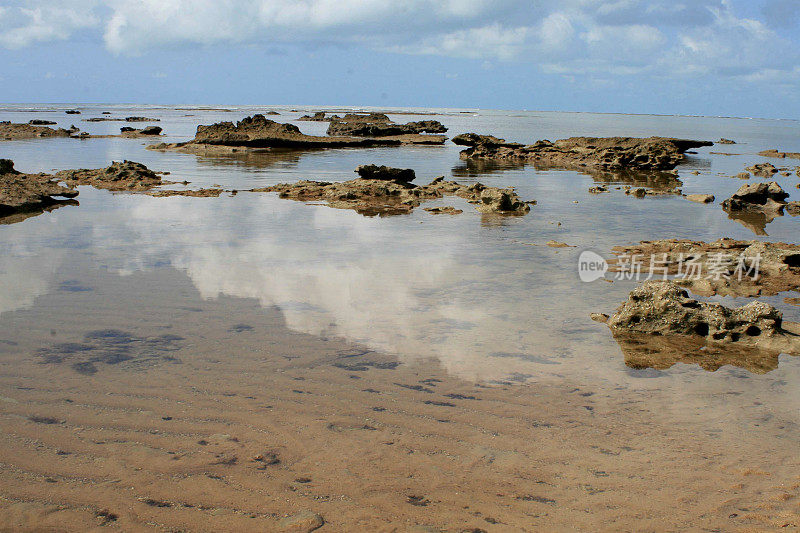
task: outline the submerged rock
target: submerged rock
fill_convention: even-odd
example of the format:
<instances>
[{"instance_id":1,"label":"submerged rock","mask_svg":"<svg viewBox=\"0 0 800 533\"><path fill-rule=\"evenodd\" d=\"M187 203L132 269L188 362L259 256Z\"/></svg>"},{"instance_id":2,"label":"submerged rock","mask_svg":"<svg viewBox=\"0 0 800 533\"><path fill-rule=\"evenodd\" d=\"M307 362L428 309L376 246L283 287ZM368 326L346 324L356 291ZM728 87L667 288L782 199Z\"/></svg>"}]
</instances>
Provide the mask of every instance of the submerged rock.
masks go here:
<instances>
[{"instance_id":1,"label":"submerged rock","mask_svg":"<svg viewBox=\"0 0 800 533\"><path fill-rule=\"evenodd\" d=\"M796 152L780 152L776 149L769 149L759 152L758 151L758 155L766 157L781 158L789 158L800 159L800 153Z\"/></svg>"},{"instance_id":2,"label":"submerged rock","mask_svg":"<svg viewBox=\"0 0 800 533\"><path fill-rule=\"evenodd\" d=\"M717 142L716 144L736 144L736 142L730 139L724 138L720 138Z\"/></svg>"},{"instance_id":3,"label":"submerged rock","mask_svg":"<svg viewBox=\"0 0 800 533\"><path fill-rule=\"evenodd\" d=\"M39 138L68 137L75 132L77 128L67 130L62 128L54 129L47 126L28 124L5 122L0 123L0 140L13 140Z\"/></svg>"},{"instance_id":4,"label":"submerged rock","mask_svg":"<svg viewBox=\"0 0 800 533\"><path fill-rule=\"evenodd\" d=\"M381 173L382 179L366 178L362 177L344 182L324 182L303 180L295 183L283 184L257 189L252 189L251 192L277 192L281 198L303 201L324 201L333 208L352 209L365 216L409 214L424 201L450 196L460 197L475 205L476 210L486 213L494 213L504 215L523 215L530 210L529 204L520 200L513 190L485 186L481 184L463 185L453 181L446 181L442 178L435 179L430 184L418 186L410 183L405 169L387 169ZM396 178L390 179L393 174Z\"/></svg>"},{"instance_id":5,"label":"submerged rock","mask_svg":"<svg viewBox=\"0 0 800 533\"><path fill-rule=\"evenodd\" d=\"M699 203L713 203L715 200L715 196L711 194L689 194L685 196L688 200Z\"/></svg>"},{"instance_id":6,"label":"submerged rock","mask_svg":"<svg viewBox=\"0 0 800 533\"><path fill-rule=\"evenodd\" d=\"M712 142L657 137L643 138L619 137L600 138L592 137L575 137L552 142L544 140L528 145L507 142L499 138L471 133L456 136L452 142L469 147L461 153L462 159L481 158L507 160L519 160L552 168L579 169L591 168L612 171L628 169L643 170L670 170L683 161L685 152L693 147L712 146Z\"/></svg>"},{"instance_id":7,"label":"submerged rock","mask_svg":"<svg viewBox=\"0 0 800 533\"><path fill-rule=\"evenodd\" d=\"M24 174L15 170L13 161L6 159L0 159L0 217L23 213L41 212L47 208L65 203L61 198L75 198L79 192L73 188L61 186L53 176L46 174Z\"/></svg>"}]
</instances>

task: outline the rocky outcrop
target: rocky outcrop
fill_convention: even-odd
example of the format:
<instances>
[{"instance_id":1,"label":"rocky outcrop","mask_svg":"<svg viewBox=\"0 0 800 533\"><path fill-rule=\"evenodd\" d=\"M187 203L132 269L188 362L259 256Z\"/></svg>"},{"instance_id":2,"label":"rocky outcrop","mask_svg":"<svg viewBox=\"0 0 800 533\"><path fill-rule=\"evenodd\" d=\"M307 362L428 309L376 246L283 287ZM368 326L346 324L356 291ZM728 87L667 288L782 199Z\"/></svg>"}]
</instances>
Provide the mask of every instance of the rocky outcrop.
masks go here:
<instances>
[{"instance_id":1,"label":"rocky outcrop","mask_svg":"<svg viewBox=\"0 0 800 533\"><path fill-rule=\"evenodd\" d=\"M471 133L455 136L452 142L469 147L461 152L462 159L492 159L521 161L550 168L577 169L591 169L611 171L626 170L671 170L684 160L684 154L688 149L714 145L711 142L657 137L643 138L619 137L602 138L590 137L575 137L552 142L544 140L528 145L513 143L491 136L485 136Z\"/></svg>"},{"instance_id":2,"label":"rocky outcrop","mask_svg":"<svg viewBox=\"0 0 800 533\"><path fill-rule=\"evenodd\" d=\"M765 151L758 152L758 155L766 157L781 158L787 158L800 159L800 152L781 152L775 149L763 150Z\"/></svg>"},{"instance_id":3,"label":"rocky outcrop","mask_svg":"<svg viewBox=\"0 0 800 533\"><path fill-rule=\"evenodd\" d=\"M209 154L223 154L241 151L252 151L276 149L310 149L381 146L394 146L408 143L413 144L431 142L428 135L403 135L384 137L324 136L304 135L296 125L275 122L258 114L243 119L237 123L227 122L198 126L195 138L189 142L168 144L164 143L147 147L156 150L174 150L192 153Z\"/></svg>"},{"instance_id":4,"label":"rocky outcrop","mask_svg":"<svg viewBox=\"0 0 800 533\"><path fill-rule=\"evenodd\" d=\"M24 174L15 170L13 161L6 159L0 159L0 217L6 217L20 213L41 212L47 208L64 203L63 198L71 199L78 195L78 191L73 188L61 186L52 175L44 174Z\"/></svg>"},{"instance_id":5,"label":"rocky outcrop","mask_svg":"<svg viewBox=\"0 0 800 533\"><path fill-rule=\"evenodd\" d=\"M718 295L740 297L771 296L787 291L800 291L800 245L752 240L737 240L725 238L712 242L673 239L646 241L637 244L613 247L612 252L616 257L609 260L609 272L632 271L634 260L639 263L641 275L647 275L652 271L654 277L677 276L673 281L695 293L704 296Z\"/></svg>"},{"instance_id":6,"label":"rocky outcrop","mask_svg":"<svg viewBox=\"0 0 800 533\"><path fill-rule=\"evenodd\" d=\"M758 163L744 169L750 172L755 176L769 178L778 172L780 170L770 163Z\"/></svg>"},{"instance_id":7,"label":"rocky outcrop","mask_svg":"<svg viewBox=\"0 0 800 533\"><path fill-rule=\"evenodd\" d=\"M67 130L62 128L54 129L47 126L41 126L29 124L2 122L0 124L0 140L14 140L40 138L65 137L69 137L78 130L76 128Z\"/></svg>"},{"instance_id":8,"label":"rocky outcrop","mask_svg":"<svg viewBox=\"0 0 800 533\"><path fill-rule=\"evenodd\" d=\"M326 116L326 112L319 111L311 115L304 115L296 120L305 121L328 122L334 119L339 119L340 117L338 115Z\"/></svg>"},{"instance_id":9,"label":"rocky outcrop","mask_svg":"<svg viewBox=\"0 0 800 533\"><path fill-rule=\"evenodd\" d=\"M355 172L363 179L370 179L388 181L393 181L399 183L409 183L416 178L414 169L402 169L384 166L370 165L361 165L356 168Z\"/></svg>"},{"instance_id":10,"label":"rocky outcrop","mask_svg":"<svg viewBox=\"0 0 800 533\"><path fill-rule=\"evenodd\" d=\"M139 116L130 116L125 118L126 123L127 122L147 122L160 121L160 119L156 118L151 118Z\"/></svg>"},{"instance_id":11,"label":"rocky outcrop","mask_svg":"<svg viewBox=\"0 0 800 533\"><path fill-rule=\"evenodd\" d=\"M782 337L785 333L782 327L782 314L772 306L762 302L754 301L737 308L729 308L717 303L702 302L689 298L685 289L670 281L649 281L633 290L626 301L608 318L607 325L612 330L662 336L683 336L700 338L713 343L733 343L741 345L753 345Z\"/></svg>"},{"instance_id":12,"label":"rocky outcrop","mask_svg":"<svg viewBox=\"0 0 800 533\"><path fill-rule=\"evenodd\" d=\"M419 186L411 184L406 169L387 169L379 172L380 179L362 177L344 182L322 182L305 180L289 184L281 184L259 189L254 189L250 192L277 192L281 198L303 201L323 201L333 208L352 209L365 216L409 214L424 201L436 199L446 196L457 196L465 199L481 212L505 215L523 215L530 210L529 204L520 200L513 189L503 189L485 186L479 183L466 185L438 178L426 185ZM375 171L371 170L365 175L373 177ZM398 175L397 179L386 179L393 174Z\"/></svg>"},{"instance_id":13,"label":"rocky outcrop","mask_svg":"<svg viewBox=\"0 0 800 533\"><path fill-rule=\"evenodd\" d=\"M38 126L47 125L53 125L58 124L54 121L39 119L33 119L29 121L30 126L31 125L40 125Z\"/></svg>"},{"instance_id":14,"label":"rocky outcrop","mask_svg":"<svg viewBox=\"0 0 800 533\"><path fill-rule=\"evenodd\" d=\"M347 113L343 118L332 118L327 131L327 135L339 135L365 137L381 137L402 135L433 134L445 133L448 129L439 122L434 120L429 120L397 124L390 120L388 116L382 113L354 114Z\"/></svg>"},{"instance_id":15,"label":"rocky outcrop","mask_svg":"<svg viewBox=\"0 0 800 533\"><path fill-rule=\"evenodd\" d=\"M750 183L743 185L728 199L722 202L722 208L728 212L739 212L743 211L756 212L760 212L772 217L781 215L786 204L786 199L790 196L775 182L761 183Z\"/></svg>"},{"instance_id":16,"label":"rocky outcrop","mask_svg":"<svg viewBox=\"0 0 800 533\"><path fill-rule=\"evenodd\" d=\"M127 137L150 136L156 136L160 135L163 131L161 127L157 126L147 126L147 127L140 129L129 127L124 127L120 128L122 135Z\"/></svg>"},{"instance_id":17,"label":"rocky outcrop","mask_svg":"<svg viewBox=\"0 0 800 533\"><path fill-rule=\"evenodd\" d=\"M688 200L699 203L713 203L715 200L715 196L711 194L689 194L684 196Z\"/></svg>"},{"instance_id":18,"label":"rocky outcrop","mask_svg":"<svg viewBox=\"0 0 800 533\"><path fill-rule=\"evenodd\" d=\"M736 142L730 139L725 138L721 138L715 143L718 144L736 144Z\"/></svg>"},{"instance_id":19,"label":"rocky outcrop","mask_svg":"<svg viewBox=\"0 0 800 533\"><path fill-rule=\"evenodd\" d=\"M86 169L68 170L57 172L54 176L59 180L71 186L88 185L101 189L105 189L113 191L148 191L164 183L159 175L140 163L125 160L121 162L113 162L109 167L98 169Z\"/></svg>"}]
</instances>

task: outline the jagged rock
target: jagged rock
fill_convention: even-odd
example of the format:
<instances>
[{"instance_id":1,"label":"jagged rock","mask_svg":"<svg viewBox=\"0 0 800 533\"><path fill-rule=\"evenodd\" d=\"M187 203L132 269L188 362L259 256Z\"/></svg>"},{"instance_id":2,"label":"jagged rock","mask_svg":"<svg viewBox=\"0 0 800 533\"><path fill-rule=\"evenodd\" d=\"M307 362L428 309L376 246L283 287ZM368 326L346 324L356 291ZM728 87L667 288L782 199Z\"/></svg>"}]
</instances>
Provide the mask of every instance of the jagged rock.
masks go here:
<instances>
[{"instance_id":1,"label":"jagged rock","mask_svg":"<svg viewBox=\"0 0 800 533\"><path fill-rule=\"evenodd\" d=\"M8 122L4 122L0 124L0 140L12 140L38 138L65 137L69 137L78 128L67 130L62 128L54 129L47 126L40 126L29 124L14 123Z\"/></svg>"},{"instance_id":2,"label":"jagged rock","mask_svg":"<svg viewBox=\"0 0 800 533\"><path fill-rule=\"evenodd\" d=\"M439 121L429 120L397 124L390 120L387 115L380 113L371 113L366 115L358 114L347 114L341 118L332 118L327 131L327 135L339 135L365 137L379 137L414 134L434 133L435 134L444 133L448 130Z\"/></svg>"},{"instance_id":3,"label":"jagged rock","mask_svg":"<svg viewBox=\"0 0 800 533\"><path fill-rule=\"evenodd\" d=\"M58 124L54 121L52 121L40 119L33 119L29 121L29 124L34 125L53 125Z\"/></svg>"},{"instance_id":4,"label":"jagged rock","mask_svg":"<svg viewBox=\"0 0 800 533\"><path fill-rule=\"evenodd\" d=\"M188 142L168 144L164 143L147 147L156 150L175 150L192 153L213 154L224 154L239 151L269 149L277 148L300 149L381 146L392 146L408 143L412 144L433 142L431 135L403 135L375 138L370 137L320 136L304 135L296 125L275 122L266 118L262 115L257 114L250 117L246 117L237 123L227 122L198 126L195 138Z\"/></svg>"},{"instance_id":5,"label":"jagged rock","mask_svg":"<svg viewBox=\"0 0 800 533\"><path fill-rule=\"evenodd\" d=\"M745 170L749 171L755 176L768 178L771 177L779 171L775 166L770 163L758 163L746 168Z\"/></svg>"},{"instance_id":6,"label":"jagged rock","mask_svg":"<svg viewBox=\"0 0 800 533\"><path fill-rule=\"evenodd\" d=\"M789 158L800 159L800 153L796 152L780 152L775 149L770 149L759 152L758 155L766 157L781 158Z\"/></svg>"},{"instance_id":7,"label":"jagged rock","mask_svg":"<svg viewBox=\"0 0 800 533\"><path fill-rule=\"evenodd\" d=\"M152 118L137 116L130 116L125 118L126 123L127 122L145 122L160 121L160 119L156 118Z\"/></svg>"},{"instance_id":8,"label":"jagged rock","mask_svg":"<svg viewBox=\"0 0 800 533\"><path fill-rule=\"evenodd\" d=\"M305 121L328 122L334 119L338 119L342 118L337 115L326 116L326 112L320 111L315 113L312 115L306 115L302 116L297 120Z\"/></svg>"},{"instance_id":9,"label":"jagged rock","mask_svg":"<svg viewBox=\"0 0 800 533\"><path fill-rule=\"evenodd\" d=\"M58 205L61 201L56 197L67 198L75 198L79 192L73 188L66 187L59 185L57 180L51 175L45 174L25 174L15 171L13 161L6 159L0 159L0 217L5 217L18 213L41 211L48 207Z\"/></svg>"},{"instance_id":10,"label":"jagged rock","mask_svg":"<svg viewBox=\"0 0 800 533\"><path fill-rule=\"evenodd\" d=\"M747 172L742 172L740 173L735 175L734 178L745 180L749 180L751 177L749 173Z\"/></svg>"},{"instance_id":11,"label":"jagged rock","mask_svg":"<svg viewBox=\"0 0 800 533\"><path fill-rule=\"evenodd\" d=\"M631 292L628 300L620 306L607 322L610 329L664 336L674 335L697 336L711 342L753 344L762 339L767 339L781 334L782 314L771 305L756 301L739 308L728 308L716 303L700 302L689 297L685 289L670 281L648 281Z\"/></svg>"},{"instance_id":12,"label":"jagged rock","mask_svg":"<svg viewBox=\"0 0 800 533\"><path fill-rule=\"evenodd\" d=\"M730 139L722 138L720 138L717 142L717 144L736 144L736 142Z\"/></svg>"},{"instance_id":13,"label":"jagged rock","mask_svg":"<svg viewBox=\"0 0 800 533\"><path fill-rule=\"evenodd\" d=\"M164 183L159 175L140 163L125 160L121 162L114 162L108 167L100 169L81 169L56 172L55 177L71 186L88 185L98 188L114 191L147 191Z\"/></svg>"},{"instance_id":14,"label":"jagged rock","mask_svg":"<svg viewBox=\"0 0 800 533\"><path fill-rule=\"evenodd\" d=\"M518 160L549 168L615 170L633 169L642 170L665 170L672 169L683 161L685 152L693 147L712 146L711 142L656 137L644 138L616 137L605 138L585 137L575 137L552 142L544 140L528 145L507 142L503 139L471 133L457 136L452 140L457 144L468 146L460 155L462 159L483 158L505 160Z\"/></svg>"},{"instance_id":15,"label":"jagged rock","mask_svg":"<svg viewBox=\"0 0 800 533\"><path fill-rule=\"evenodd\" d=\"M786 199L789 195L775 182L761 183L751 183L743 185L728 199L722 202L722 208L728 212L743 211L759 211L767 214L781 215L786 203Z\"/></svg>"},{"instance_id":16,"label":"jagged rock","mask_svg":"<svg viewBox=\"0 0 800 533\"><path fill-rule=\"evenodd\" d=\"M655 276L679 276L673 281L697 294L704 296L718 295L740 297L768 296L788 291L800 291L800 245L752 240L738 240L723 238L710 243L699 241L671 239L667 240L642 241L638 244L614 247L611 252L618 257L608 260L609 272L631 271L634 257L640 264L642 273L653 271Z\"/></svg>"},{"instance_id":17,"label":"jagged rock","mask_svg":"<svg viewBox=\"0 0 800 533\"><path fill-rule=\"evenodd\" d=\"M711 203L715 201L715 196L711 194L689 194L685 196L688 200L699 203Z\"/></svg>"},{"instance_id":18,"label":"jagged rock","mask_svg":"<svg viewBox=\"0 0 800 533\"><path fill-rule=\"evenodd\" d=\"M330 207L353 210L367 216L408 214L426 200L438 199L444 196L457 196L465 199L481 212L505 215L523 215L531 210L529 204L520 200L513 190L486 186L481 184L463 185L453 181L446 181L441 177L434 180L429 184L418 186L405 181L359 178L344 182L324 182L303 180L295 183L283 184L257 189L252 189L251 192L277 192L281 198L303 201L325 201Z\"/></svg>"},{"instance_id":19,"label":"jagged rock","mask_svg":"<svg viewBox=\"0 0 800 533\"><path fill-rule=\"evenodd\" d=\"M794 201L795 202L790 202L786 204L785 208L787 213L792 216L800 216L800 202Z\"/></svg>"},{"instance_id":20,"label":"jagged rock","mask_svg":"<svg viewBox=\"0 0 800 533\"><path fill-rule=\"evenodd\" d=\"M424 210L433 214L445 214L452 215L461 214L463 211L452 206L444 206L440 207L434 207L424 208Z\"/></svg>"},{"instance_id":21,"label":"jagged rock","mask_svg":"<svg viewBox=\"0 0 800 533\"><path fill-rule=\"evenodd\" d=\"M137 129L128 126L120 128L121 132L124 136L147 136L160 135L162 131L162 128L158 126L148 126L142 129Z\"/></svg>"},{"instance_id":22,"label":"jagged rock","mask_svg":"<svg viewBox=\"0 0 800 533\"><path fill-rule=\"evenodd\" d=\"M400 183L407 183L415 180L415 173L413 169L401 169L384 166L370 165L361 165L356 168L355 172L363 179L370 179L392 181Z\"/></svg>"}]
</instances>

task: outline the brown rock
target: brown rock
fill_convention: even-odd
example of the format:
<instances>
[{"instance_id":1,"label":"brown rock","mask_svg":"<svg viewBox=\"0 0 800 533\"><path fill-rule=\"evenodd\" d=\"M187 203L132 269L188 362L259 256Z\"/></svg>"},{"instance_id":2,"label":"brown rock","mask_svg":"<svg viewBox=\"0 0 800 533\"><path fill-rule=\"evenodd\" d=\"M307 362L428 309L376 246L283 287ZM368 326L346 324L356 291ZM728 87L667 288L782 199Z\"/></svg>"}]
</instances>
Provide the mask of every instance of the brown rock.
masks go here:
<instances>
[{"instance_id":1,"label":"brown rock","mask_svg":"<svg viewBox=\"0 0 800 533\"><path fill-rule=\"evenodd\" d=\"M71 186L82 185L90 185L94 187L114 191L146 191L163 184L162 178L142 164L126 160L122 162L113 162L110 167L99 169L89 169L67 170L56 173L55 177Z\"/></svg>"},{"instance_id":2,"label":"brown rock","mask_svg":"<svg viewBox=\"0 0 800 533\"><path fill-rule=\"evenodd\" d=\"M775 166L770 163L758 163L746 168L746 170L750 172L755 176L767 178L771 177L779 171Z\"/></svg>"},{"instance_id":3,"label":"brown rock","mask_svg":"<svg viewBox=\"0 0 800 533\"><path fill-rule=\"evenodd\" d=\"M30 124L23 124L4 122L0 124L0 140L13 140L39 138L68 137L76 130L66 130L62 128L55 129L45 126L38 126Z\"/></svg>"},{"instance_id":4,"label":"brown rock","mask_svg":"<svg viewBox=\"0 0 800 533\"><path fill-rule=\"evenodd\" d=\"M672 169L684 159L684 152L694 147L709 146L714 143L709 142L656 137L645 138L615 137L608 138L576 137L552 142L545 140L529 145L507 142L503 139L470 133L457 136L453 139L454 143L470 147L461 152L462 159L479 158L506 160L517 160L545 166L549 168L615 170L631 169L644 170L663 170Z\"/></svg>"},{"instance_id":5,"label":"brown rock","mask_svg":"<svg viewBox=\"0 0 800 533\"><path fill-rule=\"evenodd\" d=\"M0 159L0 217L7 217L15 214L40 212L49 207L65 203L61 198L73 198L78 195L78 191L58 184L58 180L51 175L45 174L24 174L14 170L13 161L7 159Z\"/></svg>"},{"instance_id":6,"label":"brown rock","mask_svg":"<svg viewBox=\"0 0 800 533\"><path fill-rule=\"evenodd\" d=\"M780 152L775 149L770 149L759 152L758 155L766 157L781 158L789 158L800 159L800 153L796 152Z\"/></svg>"},{"instance_id":7,"label":"brown rock","mask_svg":"<svg viewBox=\"0 0 800 533\"><path fill-rule=\"evenodd\" d=\"M702 203L711 203L715 201L715 196L711 194L689 194L685 196L688 200L695 202Z\"/></svg>"},{"instance_id":8,"label":"brown rock","mask_svg":"<svg viewBox=\"0 0 800 533\"><path fill-rule=\"evenodd\" d=\"M769 214L781 214L789 196L776 182L743 184L732 197L722 202L723 209L729 212L740 211L758 211Z\"/></svg>"}]
</instances>

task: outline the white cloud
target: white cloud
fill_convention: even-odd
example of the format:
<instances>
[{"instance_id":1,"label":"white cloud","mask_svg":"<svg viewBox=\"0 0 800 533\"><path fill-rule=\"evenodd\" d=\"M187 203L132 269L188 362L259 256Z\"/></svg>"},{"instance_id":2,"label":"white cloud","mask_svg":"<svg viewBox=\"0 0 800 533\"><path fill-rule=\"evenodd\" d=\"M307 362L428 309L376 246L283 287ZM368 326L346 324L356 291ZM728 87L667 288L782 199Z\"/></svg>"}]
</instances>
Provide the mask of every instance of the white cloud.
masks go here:
<instances>
[{"instance_id":1,"label":"white cloud","mask_svg":"<svg viewBox=\"0 0 800 533\"><path fill-rule=\"evenodd\" d=\"M22 6L0 7L0 46L13 49L25 47L35 43L67 39L77 31L95 26L99 23L99 19L94 15L92 2L88 2L80 6L72 7L54 6L44 2L27 2Z\"/></svg>"},{"instance_id":2,"label":"white cloud","mask_svg":"<svg viewBox=\"0 0 800 533\"><path fill-rule=\"evenodd\" d=\"M607 0L537 0L410 0L401 3L389 0L88 0L77 6L54 1L30 0L0 8L0 47L19 48L38 42L67 39L90 27L95 40L101 34L106 49L118 54L136 54L166 46L246 43L355 46L404 54L424 54L489 61L515 61L565 76L593 73L664 76L713 76L751 81L796 76L798 38L791 30L798 16L791 8L797 0L765 0L760 19L740 16L746 0Z\"/></svg>"}]
</instances>

